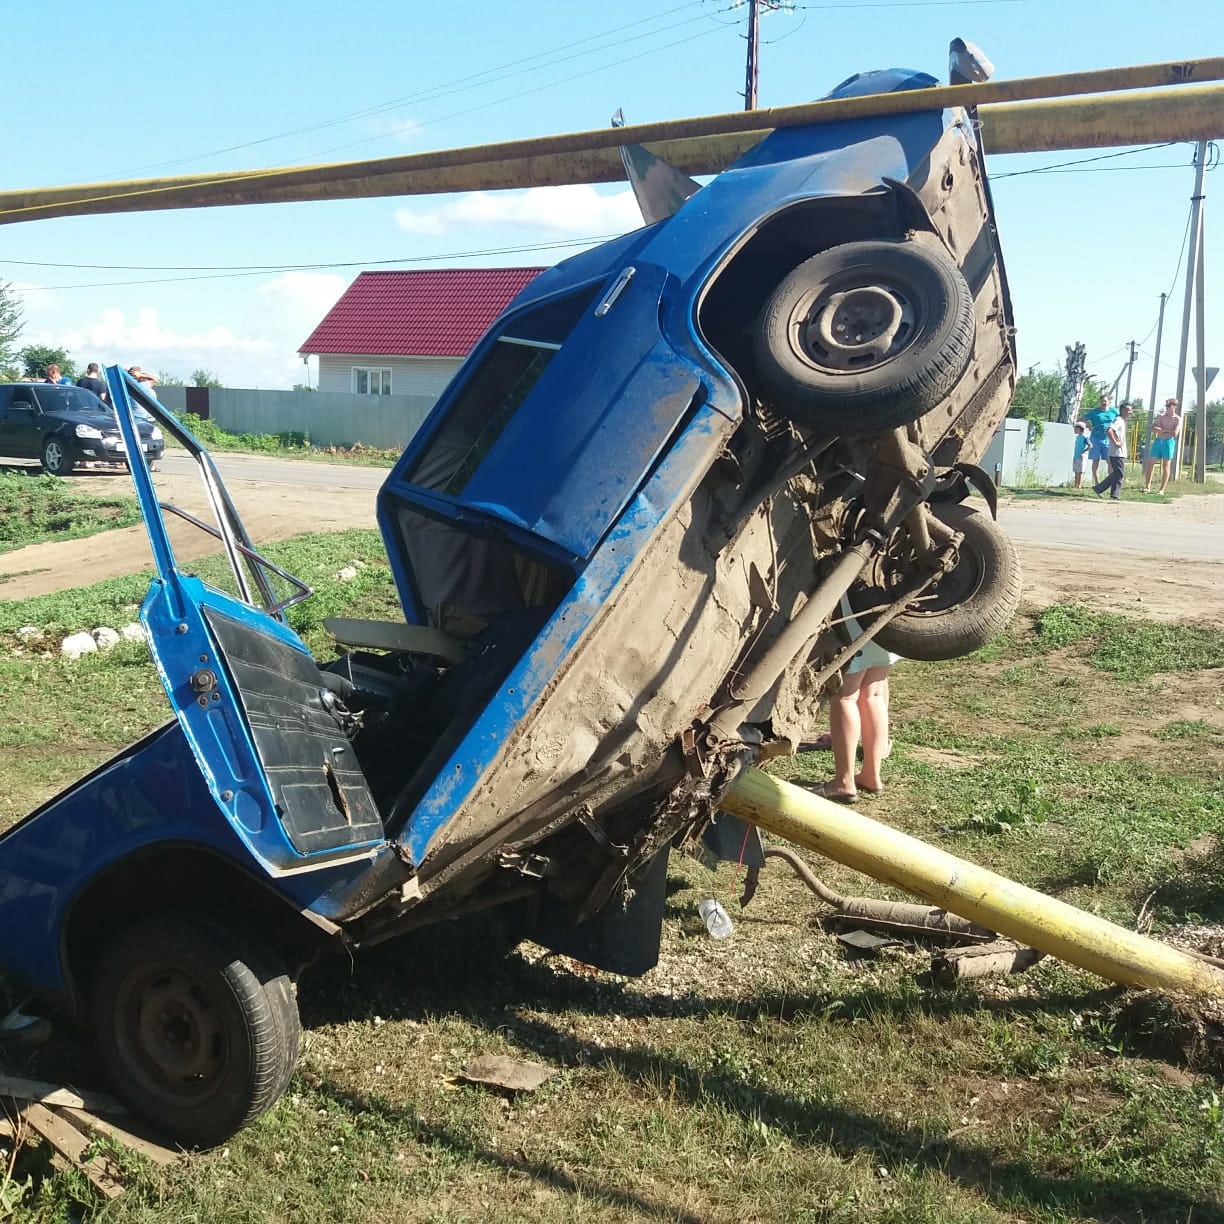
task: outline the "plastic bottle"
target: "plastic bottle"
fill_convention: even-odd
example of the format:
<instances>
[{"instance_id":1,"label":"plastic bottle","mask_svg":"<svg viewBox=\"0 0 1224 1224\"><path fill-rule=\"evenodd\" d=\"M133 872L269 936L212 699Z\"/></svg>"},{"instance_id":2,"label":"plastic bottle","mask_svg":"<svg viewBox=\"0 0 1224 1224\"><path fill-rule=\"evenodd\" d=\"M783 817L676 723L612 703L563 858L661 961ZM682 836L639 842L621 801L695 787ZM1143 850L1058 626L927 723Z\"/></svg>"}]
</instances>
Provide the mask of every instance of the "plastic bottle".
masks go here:
<instances>
[{"instance_id":1,"label":"plastic bottle","mask_svg":"<svg viewBox=\"0 0 1224 1224\"><path fill-rule=\"evenodd\" d=\"M721 904L715 899L711 897L701 901L698 906L698 911L711 937L717 940L725 939L733 933L733 925L731 919Z\"/></svg>"}]
</instances>

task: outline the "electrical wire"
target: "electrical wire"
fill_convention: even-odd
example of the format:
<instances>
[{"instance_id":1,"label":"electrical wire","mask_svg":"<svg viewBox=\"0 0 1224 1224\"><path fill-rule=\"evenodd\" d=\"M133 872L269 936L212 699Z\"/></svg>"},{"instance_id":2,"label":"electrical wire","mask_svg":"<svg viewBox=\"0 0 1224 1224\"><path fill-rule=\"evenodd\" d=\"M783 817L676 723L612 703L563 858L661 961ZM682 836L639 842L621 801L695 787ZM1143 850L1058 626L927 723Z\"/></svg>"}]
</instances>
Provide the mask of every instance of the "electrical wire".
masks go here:
<instances>
[{"instance_id":1,"label":"electrical wire","mask_svg":"<svg viewBox=\"0 0 1224 1224\"><path fill-rule=\"evenodd\" d=\"M296 271L324 271L343 268L422 263L444 260L449 261L589 246L615 238L618 234L603 234L539 243L368 261L345 261L255 266L221 266L221 270L186 266L145 267L132 266L132 270L200 270L207 274L195 276L149 278L123 281L29 286L19 288L18 292L54 291L153 284L167 284L206 280L231 279ZM72 268L121 269L123 265L42 264L31 261L0 260L0 266L5 263Z\"/></svg>"},{"instance_id":2,"label":"electrical wire","mask_svg":"<svg viewBox=\"0 0 1224 1224\"><path fill-rule=\"evenodd\" d=\"M1035 174L1050 173L1097 162L1135 155L1173 146L1179 142L1170 141L1141 147L1124 149L1120 151L1062 162L1046 166L1008 172L989 174L992 183L1005 179ZM1150 167L1136 167L1136 169L1145 169Z\"/></svg>"},{"instance_id":3,"label":"electrical wire","mask_svg":"<svg viewBox=\"0 0 1224 1224\"><path fill-rule=\"evenodd\" d=\"M690 0L685 3L644 18L531 55L523 57L407 95L314 123L256 139L168 161L148 164L112 177L120 177L155 169L163 169L243 150L371 117L408 105L435 100L502 81L560 63L650 37L706 19L710 15L704 12L695 17L608 44L604 44L555 59L548 58L581 46L704 4L707 0Z\"/></svg>"}]
</instances>

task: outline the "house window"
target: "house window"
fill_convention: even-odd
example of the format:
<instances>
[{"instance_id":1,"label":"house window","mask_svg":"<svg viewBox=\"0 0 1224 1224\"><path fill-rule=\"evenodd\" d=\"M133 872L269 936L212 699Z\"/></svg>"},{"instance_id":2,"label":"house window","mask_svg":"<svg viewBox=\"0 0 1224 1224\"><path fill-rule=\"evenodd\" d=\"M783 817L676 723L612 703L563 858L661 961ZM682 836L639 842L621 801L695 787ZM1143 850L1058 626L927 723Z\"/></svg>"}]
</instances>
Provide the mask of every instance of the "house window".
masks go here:
<instances>
[{"instance_id":1,"label":"house window","mask_svg":"<svg viewBox=\"0 0 1224 1224\"><path fill-rule=\"evenodd\" d=\"M380 394L387 395L391 394L391 384L392 372L390 368L352 367L352 382L353 392L357 394Z\"/></svg>"}]
</instances>

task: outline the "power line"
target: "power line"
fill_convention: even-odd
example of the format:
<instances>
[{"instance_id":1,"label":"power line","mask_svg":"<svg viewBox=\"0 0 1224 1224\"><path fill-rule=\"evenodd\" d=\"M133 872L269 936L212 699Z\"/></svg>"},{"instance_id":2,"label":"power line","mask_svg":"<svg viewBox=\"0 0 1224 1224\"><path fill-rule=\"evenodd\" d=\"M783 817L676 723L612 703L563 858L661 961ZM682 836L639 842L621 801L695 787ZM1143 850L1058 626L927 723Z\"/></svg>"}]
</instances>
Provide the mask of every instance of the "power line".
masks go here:
<instances>
[{"instance_id":1,"label":"power line","mask_svg":"<svg viewBox=\"0 0 1224 1224\"><path fill-rule=\"evenodd\" d=\"M616 238L618 234L603 234L530 244L368 261L347 261L255 266L230 266L218 271L200 268L166 266L165 268L132 266L133 270L202 270L207 274L197 276L163 277L111 282L97 282L20 287L18 292L54 291L152 284L167 284L205 280L230 279L295 271L323 271L343 268L380 266L485 257L588 246ZM124 265L95 265L45 264L32 261L0 260L0 264L9 263L30 266L44 266L107 269L120 269Z\"/></svg>"},{"instance_id":2,"label":"power line","mask_svg":"<svg viewBox=\"0 0 1224 1224\"><path fill-rule=\"evenodd\" d=\"M995 182L1004 179L1034 174L1051 173L1096 162L1125 157L1169 147L1177 143L1171 141L1152 145L1126 149L1116 152L1087 157L1040 167L1001 173L990 173L990 181ZM1158 167L1136 167L1136 169L1156 168Z\"/></svg>"},{"instance_id":3,"label":"power line","mask_svg":"<svg viewBox=\"0 0 1224 1224\"><path fill-rule=\"evenodd\" d=\"M242 150L370 117L410 104L433 100L498 82L529 72L536 72L552 63L560 63L665 32L707 18L704 12L696 17L609 44L598 46L555 60L549 58L581 46L704 4L705 0L690 1L644 18L514 60L407 95L317 122L271 135L168 161L144 165L126 173L138 173L146 170L167 168Z\"/></svg>"}]
</instances>

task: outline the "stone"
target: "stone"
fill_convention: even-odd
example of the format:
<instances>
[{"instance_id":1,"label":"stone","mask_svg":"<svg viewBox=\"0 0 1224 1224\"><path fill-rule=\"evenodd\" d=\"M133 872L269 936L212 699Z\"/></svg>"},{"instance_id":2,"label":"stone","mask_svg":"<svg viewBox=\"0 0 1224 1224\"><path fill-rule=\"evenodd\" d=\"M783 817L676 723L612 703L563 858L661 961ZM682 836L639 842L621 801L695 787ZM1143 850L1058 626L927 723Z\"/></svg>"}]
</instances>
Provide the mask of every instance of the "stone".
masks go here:
<instances>
[{"instance_id":1,"label":"stone","mask_svg":"<svg viewBox=\"0 0 1224 1224\"><path fill-rule=\"evenodd\" d=\"M86 632L80 632L70 635L62 640L60 649L62 654L72 660L79 659L82 655L96 652L99 647L91 634Z\"/></svg>"},{"instance_id":2,"label":"stone","mask_svg":"<svg viewBox=\"0 0 1224 1224\"><path fill-rule=\"evenodd\" d=\"M95 628L92 632L92 636L99 650L108 650L114 647L120 640L120 635L115 629L105 626Z\"/></svg>"},{"instance_id":3,"label":"stone","mask_svg":"<svg viewBox=\"0 0 1224 1224\"><path fill-rule=\"evenodd\" d=\"M344 581L350 581L356 578L357 574L357 569L352 566L345 566L337 572L337 579Z\"/></svg>"},{"instance_id":4,"label":"stone","mask_svg":"<svg viewBox=\"0 0 1224 1224\"><path fill-rule=\"evenodd\" d=\"M130 641L145 641L145 632L143 626L138 623L133 622L123 625L120 629L120 634L123 640Z\"/></svg>"}]
</instances>

